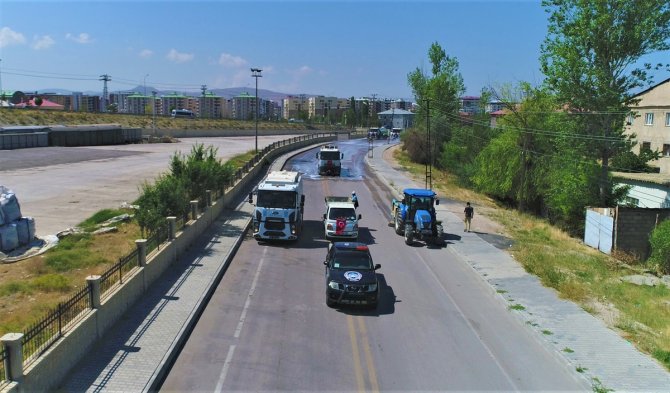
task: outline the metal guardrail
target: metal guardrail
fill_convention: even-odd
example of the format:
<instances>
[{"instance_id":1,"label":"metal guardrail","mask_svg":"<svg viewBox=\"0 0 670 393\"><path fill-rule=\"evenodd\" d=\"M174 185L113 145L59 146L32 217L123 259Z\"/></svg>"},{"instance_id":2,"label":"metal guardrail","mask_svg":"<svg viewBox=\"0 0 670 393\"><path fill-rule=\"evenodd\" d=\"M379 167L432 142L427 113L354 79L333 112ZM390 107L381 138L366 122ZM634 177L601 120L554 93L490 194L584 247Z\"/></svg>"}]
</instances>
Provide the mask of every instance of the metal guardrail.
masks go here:
<instances>
[{"instance_id":1,"label":"metal guardrail","mask_svg":"<svg viewBox=\"0 0 670 393\"><path fill-rule=\"evenodd\" d=\"M24 334L21 340L24 365L29 364L36 359L55 342L71 327L72 323L84 317L92 308L92 292L88 284L69 299L59 305L42 319L30 327ZM139 265L139 252L137 247L102 274L100 280L100 290L102 299L116 283L121 285L126 275ZM212 198L216 199L224 194L225 188L233 186L236 182L268 153L276 148L301 141L322 137L330 134L309 134L276 142L265 148L244 165L244 169L238 169L231 180L224 185L223 189L212 192ZM168 239L168 226L164 223L148 237L146 247L147 254L156 248L160 249L160 245ZM9 357L6 348L0 346L0 386L7 382L5 364ZM182 229L188 219L188 215L177 219L177 229Z\"/></svg>"}]
</instances>

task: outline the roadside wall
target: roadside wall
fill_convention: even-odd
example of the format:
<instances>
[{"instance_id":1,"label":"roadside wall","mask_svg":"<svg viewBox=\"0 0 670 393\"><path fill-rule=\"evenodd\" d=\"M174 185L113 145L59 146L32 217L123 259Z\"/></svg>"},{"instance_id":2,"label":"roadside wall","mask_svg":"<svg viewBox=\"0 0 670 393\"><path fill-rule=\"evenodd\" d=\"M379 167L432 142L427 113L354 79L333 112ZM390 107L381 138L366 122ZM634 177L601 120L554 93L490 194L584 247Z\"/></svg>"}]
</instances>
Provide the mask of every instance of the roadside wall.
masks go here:
<instances>
[{"instance_id":1,"label":"roadside wall","mask_svg":"<svg viewBox=\"0 0 670 393\"><path fill-rule=\"evenodd\" d=\"M624 251L637 257L641 260L645 260L651 255L651 246L649 240L652 232L661 221L670 218L670 209L664 208L636 208L618 207L615 214L614 249Z\"/></svg>"},{"instance_id":2,"label":"roadside wall","mask_svg":"<svg viewBox=\"0 0 670 393\"><path fill-rule=\"evenodd\" d=\"M58 386L71 370L86 354L98 340L102 338L134 303L142 297L152 283L157 280L190 245L198 237L214 222L224 209L233 208L249 188L262 170L279 156L308 146L333 141L336 137L329 136L292 143L272 150L234 185L226 191L224 196L213 202L212 206L199 214L196 220L191 220L181 231L176 234L176 238L161 245L160 249L147 255L147 263L145 267L135 267L134 274L124 277L124 282L103 298L99 308L85 313L74 328L70 330L43 354L25 368L23 380L18 383L12 382L0 390L2 393L15 392L49 391Z\"/></svg>"}]
</instances>

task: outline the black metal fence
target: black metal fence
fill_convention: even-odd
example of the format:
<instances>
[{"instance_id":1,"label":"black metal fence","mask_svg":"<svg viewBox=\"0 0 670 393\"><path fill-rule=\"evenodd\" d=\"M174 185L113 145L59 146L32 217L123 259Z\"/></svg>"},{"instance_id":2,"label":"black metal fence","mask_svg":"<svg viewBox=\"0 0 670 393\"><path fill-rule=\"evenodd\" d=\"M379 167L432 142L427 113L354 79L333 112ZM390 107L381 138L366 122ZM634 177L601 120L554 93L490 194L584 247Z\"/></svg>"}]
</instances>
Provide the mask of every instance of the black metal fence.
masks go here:
<instances>
[{"instance_id":1,"label":"black metal fence","mask_svg":"<svg viewBox=\"0 0 670 393\"><path fill-rule=\"evenodd\" d=\"M169 231L167 223L160 226L150 234L150 235L147 239L146 250L147 254L156 249L160 250L160 245L168 240ZM181 226L177 225L177 229Z\"/></svg>"},{"instance_id":2,"label":"black metal fence","mask_svg":"<svg viewBox=\"0 0 670 393\"><path fill-rule=\"evenodd\" d=\"M35 324L25 332L22 338L22 351L24 363L29 363L51 346L57 339L61 337L72 322L74 322L84 316L84 312L91 308L91 293L90 289L87 285L65 302L61 303L44 318Z\"/></svg>"},{"instance_id":3,"label":"black metal fence","mask_svg":"<svg viewBox=\"0 0 670 393\"><path fill-rule=\"evenodd\" d=\"M92 309L92 293L91 288L87 285L68 300L58 304L57 308L48 313L45 317L30 327L24 334L21 341L24 364L28 364L36 359L66 332L73 327L73 323L82 318ZM125 256L101 275L100 284L101 298L116 284L122 284L126 275L139 265L139 252L136 247L132 252ZM276 142L266 147L234 174L234 178L225 187L231 186L247 172L269 152L278 147L297 142L324 136L328 134L310 134ZM159 246L168 239L168 226L164 224L152 233L147 240L146 249L147 254ZM5 380L5 360L8 360L9 355L4 347L0 345L0 386ZM178 218L177 229L181 229L188 220L187 216ZM213 194L213 198L223 195L223 189Z\"/></svg>"},{"instance_id":4,"label":"black metal fence","mask_svg":"<svg viewBox=\"0 0 670 393\"><path fill-rule=\"evenodd\" d=\"M5 360L8 360L7 351L4 347L5 346L0 346L0 388L6 381L6 375Z\"/></svg>"}]
</instances>

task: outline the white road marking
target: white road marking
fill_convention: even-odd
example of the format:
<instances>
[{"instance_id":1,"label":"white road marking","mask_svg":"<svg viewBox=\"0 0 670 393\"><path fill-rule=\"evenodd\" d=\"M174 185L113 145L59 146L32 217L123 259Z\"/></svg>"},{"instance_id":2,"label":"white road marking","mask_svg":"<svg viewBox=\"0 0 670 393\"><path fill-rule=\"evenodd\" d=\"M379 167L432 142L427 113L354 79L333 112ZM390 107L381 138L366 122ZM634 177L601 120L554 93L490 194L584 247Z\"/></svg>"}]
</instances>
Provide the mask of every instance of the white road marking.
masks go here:
<instances>
[{"instance_id":1,"label":"white road marking","mask_svg":"<svg viewBox=\"0 0 670 393\"><path fill-rule=\"evenodd\" d=\"M241 315L236 329L234 333L234 338L237 339L240 337L248 309L256 287L268 248L264 247L260 261L253 280ZM236 345L232 344L230 347L214 392L222 392L223 385L235 351Z\"/></svg>"}]
</instances>

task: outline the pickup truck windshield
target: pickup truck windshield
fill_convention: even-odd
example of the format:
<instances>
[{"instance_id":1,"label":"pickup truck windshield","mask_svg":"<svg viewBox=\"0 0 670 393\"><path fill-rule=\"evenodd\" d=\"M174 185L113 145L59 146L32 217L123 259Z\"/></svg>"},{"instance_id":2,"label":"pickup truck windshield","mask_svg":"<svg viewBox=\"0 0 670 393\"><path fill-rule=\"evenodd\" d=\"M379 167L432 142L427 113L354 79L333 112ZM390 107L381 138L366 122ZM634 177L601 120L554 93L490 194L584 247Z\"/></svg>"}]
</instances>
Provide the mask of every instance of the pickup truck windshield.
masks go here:
<instances>
[{"instance_id":1,"label":"pickup truck windshield","mask_svg":"<svg viewBox=\"0 0 670 393\"><path fill-rule=\"evenodd\" d=\"M348 220L355 220L356 218L356 214L355 209L351 208L331 208L329 212L329 214L328 219L335 220L339 218L344 218Z\"/></svg>"},{"instance_id":2,"label":"pickup truck windshield","mask_svg":"<svg viewBox=\"0 0 670 393\"><path fill-rule=\"evenodd\" d=\"M290 191L282 191L260 190L257 193L257 206L267 208L278 208L287 209L296 207L297 196L296 192Z\"/></svg>"},{"instance_id":3,"label":"pickup truck windshield","mask_svg":"<svg viewBox=\"0 0 670 393\"><path fill-rule=\"evenodd\" d=\"M359 252L351 251L353 252L346 251L340 252L335 255L332 262L332 267L338 269L367 269L372 270L373 268L370 258L367 253Z\"/></svg>"}]
</instances>

